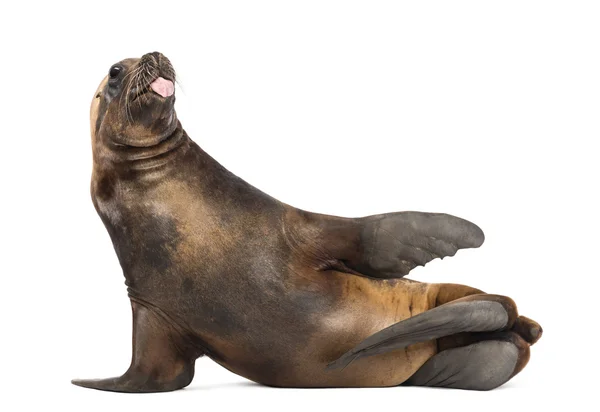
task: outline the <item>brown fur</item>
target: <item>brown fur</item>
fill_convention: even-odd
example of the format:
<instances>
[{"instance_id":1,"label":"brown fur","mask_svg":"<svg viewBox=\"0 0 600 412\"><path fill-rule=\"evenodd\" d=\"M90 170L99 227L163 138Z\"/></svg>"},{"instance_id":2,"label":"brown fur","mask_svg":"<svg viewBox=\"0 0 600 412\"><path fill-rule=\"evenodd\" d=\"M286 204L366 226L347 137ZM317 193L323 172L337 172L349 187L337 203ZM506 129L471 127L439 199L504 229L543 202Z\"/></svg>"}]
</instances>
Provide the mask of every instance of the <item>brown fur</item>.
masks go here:
<instances>
[{"instance_id":1,"label":"brown fur","mask_svg":"<svg viewBox=\"0 0 600 412\"><path fill-rule=\"evenodd\" d=\"M174 98L163 99L150 94L128 120L125 104L129 87L113 90L105 77L94 96L90 117L94 162L91 187L93 202L111 237L125 277L134 313L134 350L132 366L124 376L110 380L76 382L81 385L100 389L130 391L172 390L190 384L195 358L205 354L235 373L266 385L310 387L350 386L394 386L403 383L442 347L455 345L460 339L424 342L356 362L341 371L326 371L326 365L377 331L435 307L482 291L462 285L421 283L406 279L378 279L361 273L377 274L377 230L389 230L378 216L376 220L349 219L306 213L267 196L223 168L187 136L173 111ZM156 76L174 73L166 57L154 54L119 62L126 74L143 65ZM433 234L426 238L436 247L457 248L474 246L449 241L441 245ZM399 264L412 267L421 263L416 255L414 264L403 257ZM391 242L406 240L384 238Z\"/></svg>"}]
</instances>

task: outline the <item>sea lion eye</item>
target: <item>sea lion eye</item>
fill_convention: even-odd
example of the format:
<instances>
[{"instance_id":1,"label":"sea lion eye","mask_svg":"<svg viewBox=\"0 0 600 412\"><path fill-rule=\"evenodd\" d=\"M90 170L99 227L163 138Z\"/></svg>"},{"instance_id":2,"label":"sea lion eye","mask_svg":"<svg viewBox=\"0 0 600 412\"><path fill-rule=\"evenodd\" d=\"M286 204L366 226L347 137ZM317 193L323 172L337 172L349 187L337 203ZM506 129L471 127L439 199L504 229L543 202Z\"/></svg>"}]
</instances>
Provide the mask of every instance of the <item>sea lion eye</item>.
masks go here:
<instances>
[{"instance_id":1,"label":"sea lion eye","mask_svg":"<svg viewBox=\"0 0 600 412\"><path fill-rule=\"evenodd\" d=\"M112 80L113 79L117 77L121 72L122 71L122 67L120 66L114 66L110 68L109 75Z\"/></svg>"}]
</instances>

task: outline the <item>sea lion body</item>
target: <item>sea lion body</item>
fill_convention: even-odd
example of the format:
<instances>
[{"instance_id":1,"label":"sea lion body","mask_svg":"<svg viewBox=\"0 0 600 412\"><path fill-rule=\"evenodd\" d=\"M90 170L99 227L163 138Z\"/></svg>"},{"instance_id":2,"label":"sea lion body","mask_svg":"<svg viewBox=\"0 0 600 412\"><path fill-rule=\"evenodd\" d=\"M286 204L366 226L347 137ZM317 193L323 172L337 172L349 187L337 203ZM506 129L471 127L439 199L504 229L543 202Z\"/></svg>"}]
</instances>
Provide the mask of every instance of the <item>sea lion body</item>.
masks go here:
<instances>
[{"instance_id":1,"label":"sea lion body","mask_svg":"<svg viewBox=\"0 0 600 412\"><path fill-rule=\"evenodd\" d=\"M173 390L186 386L192 380L195 358L206 355L233 372L265 385L303 387L399 386L417 373L441 348L455 348L467 343L451 331L508 331L517 322L515 303L506 298L487 295L469 286L421 283L400 277L433 258L453 255L459 248L479 246L484 240L481 230L467 221L446 215L409 212L353 219L320 215L299 210L270 197L226 170L188 137L175 115L172 81L175 75L168 60L157 52L138 59L127 59L113 67L96 92L90 113L94 162L91 187L92 201L108 231L124 273L133 311L133 362L128 372L119 378L73 383L98 389L137 392ZM474 326L460 323L435 334L451 322L434 323L452 313L451 321L463 309L487 314ZM512 345L521 351L506 375L517 373L526 363L522 342ZM386 337L360 350L360 344L394 330L404 341ZM416 336L394 329L412 320ZM334 365L337 358L344 368Z\"/></svg>"},{"instance_id":2,"label":"sea lion body","mask_svg":"<svg viewBox=\"0 0 600 412\"><path fill-rule=\"evenodd\" d=\"M293 251L295 227L301 219L295 210L265 195L227 172L190 140L184 137L171 162L156 168L144 168L128 178L106 176L100 171L96 171L92 192L95 205L110 234L124 271L130 297L135 301L157 307L204 343L208 354L228 369L257 382L280 386L388 386L400 384L417 370L435 351L435 342L428 342L382 357L358 374L352 367L339 374L325 371L326 364L378 330L430 308L437 287L403 279L381 281L308 266ZM389 371L382 375L382 367Z\"/></svg>"}]
</instances>

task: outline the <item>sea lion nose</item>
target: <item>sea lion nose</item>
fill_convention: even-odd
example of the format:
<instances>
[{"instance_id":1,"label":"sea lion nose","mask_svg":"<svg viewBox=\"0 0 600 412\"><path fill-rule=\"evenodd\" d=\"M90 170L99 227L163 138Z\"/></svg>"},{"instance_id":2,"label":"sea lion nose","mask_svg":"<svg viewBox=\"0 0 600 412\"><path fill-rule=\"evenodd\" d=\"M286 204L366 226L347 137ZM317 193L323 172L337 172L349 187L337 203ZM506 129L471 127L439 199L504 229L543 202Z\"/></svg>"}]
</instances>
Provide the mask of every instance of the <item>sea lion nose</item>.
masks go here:
<instances>
[{"instance_id":1,"label":"sea lion nose","mask_svg":"<svg viewBox=\"0 0 600 412\"><path fill-rule=\"evenodd\" d=\"M148 63L152 62L158 64L163 56L160 52L153 52L145 54L141 57L140 61L144 63Z\"/></svg>"},{"instance_id":2,"label":"sea lion nose","mask_svg":"<svg viewBox=\"0 0 600 412\"><path fill-rule=\"evenodd\" d=\"M171 73L170 77L173 77L173 69L169 59L159 52L153 52L145 54L141 57L140 64L148 65L153 68L160 70L161 73L166 74Z\"/></svg>"},{"instance_id":3,"label":"sea lion nose","mask_svg":"<svg viewBox=\"0 0 600 412\"><path fill-rule=\"evenodd\" d=\"M160 52L154 52L149 54L154 58L156 62L160 64L161 59L164 57Z\"/></svg>"},{"instance_id":4,"label":"sea lion nose","mask_svg":"<svg viewBox=\"0 0 600 412\"><path fill-rule=\"evenodd\" d=\"M164 60L168 60L162 53L158 52L151 52L143 55L140 60L143 62L151 62L159 64Z\"/></svg>"}]
</instances>

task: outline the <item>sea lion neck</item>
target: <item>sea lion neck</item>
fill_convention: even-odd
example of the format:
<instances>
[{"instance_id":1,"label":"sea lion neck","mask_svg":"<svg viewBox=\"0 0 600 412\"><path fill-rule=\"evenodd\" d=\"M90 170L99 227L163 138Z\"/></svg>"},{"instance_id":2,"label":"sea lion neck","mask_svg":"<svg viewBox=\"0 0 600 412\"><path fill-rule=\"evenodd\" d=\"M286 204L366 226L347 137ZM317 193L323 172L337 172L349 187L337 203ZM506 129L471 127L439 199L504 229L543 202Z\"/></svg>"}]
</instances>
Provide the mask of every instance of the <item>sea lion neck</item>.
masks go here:
<instances>
[{"instance_id":1,"label":"sea lion neck","mask_svg":"<svg viewBox=\"0 0 600 412\"><path fill-rule=\"evenodd\" d=\"M150 170L160 166L164 166L172 162L187 144L189 143L190 139L178 120L166 132L160 135L156 135L152 137L157 143L152 145L137 146L117 143L112 139L108 138L104 139L100 139L95 143L93 148L94 160L94 169L112 170L117 173L128 173L132 171L139 171Z\"/></svg>"},{"instance_id":2,"label":"sea lion neck","mask_svg":"<svg viewBox=\"0 0 600 412\"><path fill-rule=\"evenodd\" d=\"M117 147L133 149L140 149L151 148L159 146L165 141L170 140L182 127L177 117L175 111L171 115L167 124L130 124L126 130L116 132L109 128L101 130L104 143L110 147Z\"/></svg>"}]
</instances>

